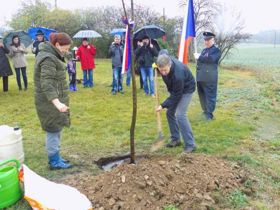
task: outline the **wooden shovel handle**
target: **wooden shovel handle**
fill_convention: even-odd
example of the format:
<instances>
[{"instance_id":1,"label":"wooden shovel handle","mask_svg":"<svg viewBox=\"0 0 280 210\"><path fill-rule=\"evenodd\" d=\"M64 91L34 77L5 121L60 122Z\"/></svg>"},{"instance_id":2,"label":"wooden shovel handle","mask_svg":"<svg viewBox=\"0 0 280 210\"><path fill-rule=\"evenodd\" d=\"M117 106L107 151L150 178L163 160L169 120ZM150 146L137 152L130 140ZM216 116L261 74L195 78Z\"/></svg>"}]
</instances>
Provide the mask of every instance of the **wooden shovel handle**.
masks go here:
<instances>
[{"instance_id":1,"label":"wooden shovel handle","mask_svg":"<svg viewBox=\"0 0 280 210\"><path fill-rule=\"evenodd\" d=\"M155 85L155 92L156 106L157 108L160 104L159 99L159 90L158 77L158 73L157 69L153 69L155 70L155 79L154 77ZM161 117L160 112L156 112L157 116L157 128L159 136L163 136L162 131Z\"/></svg>"}]
</instances>

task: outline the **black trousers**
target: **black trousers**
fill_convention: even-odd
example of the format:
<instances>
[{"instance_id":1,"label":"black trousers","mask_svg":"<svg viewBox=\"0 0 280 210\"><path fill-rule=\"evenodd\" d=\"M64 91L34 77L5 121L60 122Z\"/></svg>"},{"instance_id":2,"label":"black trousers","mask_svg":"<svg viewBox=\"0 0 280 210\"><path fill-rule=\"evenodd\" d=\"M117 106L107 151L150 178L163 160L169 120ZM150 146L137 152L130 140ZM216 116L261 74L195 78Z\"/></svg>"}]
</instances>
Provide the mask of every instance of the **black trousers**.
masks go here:
<instances>
[{"instance_id":1,"label":"black trousers","mask_svg":"<svg viewBox=\"0 0 280 210\"><path fill-rule=\"evenodd\" d=\"M3 83L3 91L6 92L8 91L8 76L4 76L2 77Z\"/></svg>"},{"instance_id":2,"label":"black trousers","mask_svg":"<svg viewBox=\"0 0 280 210\"><path fill-rule=\"evenodd\" d=\"M216 82L212 83L206 82L197 82L197 89L201 106L202 109L207 119L212 119L213 117L213 113L215 109L216 105L217 93L217 84Z\"/></svg>"},{"instance_id":3,"label":"black trousers","mask_svg":"<svg viewBox=\"0 0 280 210\"><path fill-rule=\"evenodd\" d=\"M23 89L22 88L21 83L21 77L20 73L21 71L24 83L24 88L27 89L27 78L26 71L26 67L21 67L23 68L15 68L16 73L16 77L19 90Z\"/></svg>"}]
</instances>

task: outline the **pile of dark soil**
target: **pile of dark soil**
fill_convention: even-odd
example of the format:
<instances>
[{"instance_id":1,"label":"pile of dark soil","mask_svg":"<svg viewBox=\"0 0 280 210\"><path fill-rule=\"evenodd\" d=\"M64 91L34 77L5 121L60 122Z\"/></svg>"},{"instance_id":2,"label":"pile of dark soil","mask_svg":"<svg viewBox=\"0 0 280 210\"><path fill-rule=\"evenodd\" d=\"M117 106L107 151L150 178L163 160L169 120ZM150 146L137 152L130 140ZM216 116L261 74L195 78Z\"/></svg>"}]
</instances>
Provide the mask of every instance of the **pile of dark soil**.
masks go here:
<instances>
[{"instance_id":1,"label":"pile of dark soil","mask_svg":"<svg viewBox=\"0 0 280 210\"><path fill-rule=\"evenodd\" d=\"M71 175L64 179L63 182L77 188L89 198L92 202L95 210L121 210L125 209L130 210L159 210L171 204L182 210L191 209L211 209L211 207L220 209L222 208L218 197L224 197L230 192L237 188L243 187L241 186L248 178L248 174L243 168L238 165L233 165L226 161L218 158L202 155L190 154L192 155L183 155L179 158L169 157L152 157L141 160L137 165L127 164L121 165L108 172L105 172L97 176L93 176L87 173Z\"/></svg>"}]
</instances>

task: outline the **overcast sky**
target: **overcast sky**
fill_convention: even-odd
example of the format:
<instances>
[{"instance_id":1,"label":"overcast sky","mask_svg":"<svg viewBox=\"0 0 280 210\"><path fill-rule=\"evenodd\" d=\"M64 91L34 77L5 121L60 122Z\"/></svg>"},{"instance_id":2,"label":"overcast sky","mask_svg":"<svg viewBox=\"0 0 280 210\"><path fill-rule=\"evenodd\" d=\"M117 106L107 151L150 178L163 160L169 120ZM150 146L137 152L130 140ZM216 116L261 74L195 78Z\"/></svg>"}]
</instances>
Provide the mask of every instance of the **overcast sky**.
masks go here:
<instances>
[{"instance_id":1,"label":"overcast sky","mask_svg":"<svg viewBox=\"0 0 280 210\"><path fill-rule=\"evenodd\" d=\"M239 10L240 10L241 14L245 21L245 32L255 33L261 30L280 29L280 24L279 5L278 0L267 0L263 1L251 0L216 0L229 5ZM180 0L134 0L135 3L145 5L158 12L162 13L164 7L165 8L165 12L168 17L183 16L186 8L179 7ZM94 7L107 6L121 6L121 0L57 0L58 7L65 9L70 9ZM22 0L8 0L8 5L3 6L3 1L0 8L0 25L2 25L8 20L12 17L21 6ZM55 0L44 0L54 5ZM126 4L130 5L130 0L125 0Z\"/></svg>"}]
</instances>

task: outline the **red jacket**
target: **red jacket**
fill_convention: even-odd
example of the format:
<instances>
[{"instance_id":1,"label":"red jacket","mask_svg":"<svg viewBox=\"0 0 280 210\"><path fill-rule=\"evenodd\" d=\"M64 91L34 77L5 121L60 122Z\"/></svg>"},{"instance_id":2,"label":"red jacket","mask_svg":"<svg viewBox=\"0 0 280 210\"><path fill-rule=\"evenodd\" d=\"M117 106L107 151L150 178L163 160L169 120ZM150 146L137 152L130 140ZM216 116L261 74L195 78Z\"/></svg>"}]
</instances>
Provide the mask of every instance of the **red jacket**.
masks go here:
<instances>
[{"instance_id":1,"label":"red jacket","mask_svg":"<svg viewBox=\"0 0 280 210\"><path fill-rule=\"evenodd\" d=\"M86 46L82 45L78 48L77 52L77 56L81 62L81 64L82 70L86 70L93 69L95 68L94 57L96 54L96 48L92 45L90 44Z\"/></svg>"}]
</instances>

